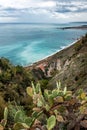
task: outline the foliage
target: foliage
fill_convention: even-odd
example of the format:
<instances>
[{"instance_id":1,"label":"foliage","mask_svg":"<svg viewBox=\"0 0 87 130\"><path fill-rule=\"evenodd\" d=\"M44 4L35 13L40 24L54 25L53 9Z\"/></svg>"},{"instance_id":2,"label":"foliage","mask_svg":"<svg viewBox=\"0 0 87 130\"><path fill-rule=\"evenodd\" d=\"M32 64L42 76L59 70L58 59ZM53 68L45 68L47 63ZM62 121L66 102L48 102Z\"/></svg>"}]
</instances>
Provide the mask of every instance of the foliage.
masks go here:
<instances>
[{"instance_id":1,"label":"foliage","mask_svg":"<svg viewBox=\"0 0 87 130\"><path fill-rule=\"evenodd\" d=\"M15 130L19 130L23 129L26 130L30 130L38 128L42 130L45 124L46 129L50 130L55 129L59 130L61 129L65 130L65 129L69 130L73 129L77 129L77 125L79 129L77 130L80 130L80 128L84 128L83 129L87 128L86 121L87 123L87 95L81 88L76 94L72 94L72 91L68 91L66 85L64 89L63 90L60 82L57 82L57 86L53 91L45 89L43 93L42 92L39 81L35 86L33 82L32 83L32 87L27 87L26 90L28 95L32 98L32 103L33 105L30 116L29 114L28 116L23 109L20 108L22 107L15 106L18 108L14 109L10 109L12 108L8 106L8 108L6 107L4 111L4 119L1 121L0 128L3 130L8 126L8 128ZM9 113L13 115L13 123L11 127L8 125L9 119ZM43 121L41 119L42 117L45 123L43 125ZM8 118L8 123L7 121ZM45 115L45 119L44 117Z\"/></svg>"},{"instance_id":2,"label":"foliage","mask_svg":"<svg viewBox=\"0 0 87 130\"><path fill-rule=\"evenodd\" d=\"M45 90L43 89L47 89L48 79L42 79L44 80L39 80L39 84L40 82L42 92Z\"/></svg>"},{"instance_id":3,"label":"foliage","mask_svg":"<svg viewBox=\"0 0 87 130\"><path fill-rule=\"evenodd\" d=\"M41 69L37 70L33 68L33 71L26 69L25 69L21 66L14 66L6 59L1 57L0 62L0 122L0 130L33 130L31 129L36 130L36 128L40 128L38 129L43 130L47 129L49 130L53 129L56 130L71 130L73 129L78 130L83 129L83 130L87 129L87 93L83 91L83 89L79 89L78 93L73 93L73 91L68 91L67 87L63 88L63 87L60 82L57 82L57 87L55 89L51 90L47 89L48 79L49 78L44 77L44 74ZM86 36L81 39L77 44L75 44L75 55L79 51L83 52L84 51L87 44L87 33ZM81 83L82 85L84 73L86 74L86 71L84 71L86 67L86 53L82 58L80 55L82 66L83 64L83 71L80 71L81 75L76 72L77 74L76 81L78 80L79 85ZM39 76L39 81L37 84L30 81L37 81L37 80ZM69 82L71 85L71 81L69 77ZM70 87L74 89L74 85ZM12 105L8 104L9 101ZM79 76L81 80L79 82ZM78 88L80 86L76 84ZM85 87L81 86L81 88ZM26 93L27 90L27 95Z\"/></svg>"},{"instance_id":4,"label":"foliage","mask_svg":"<svg viewBox=\"0 0 87 130\"><path fill-rule=\"evenodd\" d=\"M0 58L0 94L4 100L4 102L6 101L7 103L10 99L10 101L14 101L15 100L18 104L18 100L17 99L19 98L19 102L22 102L23 96L26 91L25 90L26 87L30 85L31 81L30 83L29 73L21 66L14 66L9 62L10 61L4 58ZM20 96L20 98L18 97Z\"/></svg>"},{"instance_id":5,"label":"foliage","mask_svg":"<svg viewBox=\"0 0 87 130\"><path fill-rule=\"evenodd\" d=\"M8 109L9 108L5 107L4 112L4 117L1 121L0 126L1 129L4 130L5 127L7 123L8 113Z\"/></svg>"},{"instance_id":6,"label":"foliage","mask_svg":"<svg viewBox=\"0 0 87 130\"><path fill-rule=\"evenodd\" d=\"M53 115L49 117L47 121L47 129L49 130L53 129L56 124L56 119L54 115Z\"/></svg>"},{"instance_id":7,"label":"foliage","mask_svg":"<svg viewBox=\"0 0 87 130\"><path fill-rule=\"evenodd\" d=\"M76 43L78 44L75 44L75 51L79 51L83 46L85 42L86 44L87 40L87 34L83 37L82 38L79 42Z\"/></svg>"},{"instance_id":8,"label":"foliage","mask_svg":"<svg viewBox=\"0 0 87 130\"><path fill-rule=\"evenodd\" d=\"M28 87L27 90L28 95L32 97L33 103L33 110L37 112L43 111L43 112L47 117L47 127L48 129L52 129L54 126L58 125L58 128L56 129L59 129L63 127L70 130L75 127L76 129L76 118L78 118L77 120L77 124L83 120L85 119L85 115L80 118L81 115L85 113L83 112L86 111L87 103L87 97L86 93L82 90L78 90L80 91L75 95L76 94L72 94L72 91L68 91L66 85L65 87L62 91L61 83L59 82L57 82L57 89L56 87L53 91L45 89L43 94L41 91L39 82L36 86L32 83L32 87ZM72 121L74 122L74 126L73 127ZM50 126L48 122L51 122L51 124ZM57 124L61 124L63 126L61 126ZM71 114L72 112L73 114L73 115ZM82 127L81 124L80 127ZM51 126L52 124L52 128ZM53 119L54 118L56 119ZM57 121L54 121L55 120ZM55 122L57 123L54 123ZM84 127L85 129L85 126Z\"/></svg>"}]
</instances>

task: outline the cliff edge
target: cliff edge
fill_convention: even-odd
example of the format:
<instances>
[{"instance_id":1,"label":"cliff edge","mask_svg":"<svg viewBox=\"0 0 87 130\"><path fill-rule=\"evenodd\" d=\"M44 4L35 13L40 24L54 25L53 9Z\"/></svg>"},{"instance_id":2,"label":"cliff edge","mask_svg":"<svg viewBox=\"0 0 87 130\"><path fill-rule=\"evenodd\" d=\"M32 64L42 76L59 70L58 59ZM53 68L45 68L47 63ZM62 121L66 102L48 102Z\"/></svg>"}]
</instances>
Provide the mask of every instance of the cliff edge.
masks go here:
<instances>
[{"instance_id":1,"label":"cliff edge","mask_svg":"<svg viewBox=\"0 0 87 130\"><path fill-rule=\"evenodd\" d=\"M74 44L55 54L54 55L47 58L43 60L38 62L27 68L25 69L37 70L39 69L44 73L45 77L49 79L47 87L50 88L54 88L56 83L56 81L61 81L62 85L66 85L70 90L74 90L75 91L80 88L82 88L87 91L87 34L79 40Z\"/></svg>"}]
</instances>

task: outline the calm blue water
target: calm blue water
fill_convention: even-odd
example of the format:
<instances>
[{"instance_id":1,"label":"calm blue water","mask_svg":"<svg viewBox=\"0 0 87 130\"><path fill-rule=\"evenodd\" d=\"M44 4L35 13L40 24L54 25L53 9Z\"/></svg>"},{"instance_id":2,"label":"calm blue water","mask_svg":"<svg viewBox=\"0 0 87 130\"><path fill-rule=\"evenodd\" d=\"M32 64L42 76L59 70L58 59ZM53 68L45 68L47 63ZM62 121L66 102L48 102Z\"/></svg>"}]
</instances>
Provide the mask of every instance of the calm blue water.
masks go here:
<instances>
[{"instance_id":1,"label":"calm blue water","mask_svg":"<svg viewBox=\"0 0 87 130\"><path fill-rule=\"evenodd\" d=\"M16 65L21 65L26 66L31 64L43 58L52 54L66 46L71 44L73 42L78 38L83 35L87 32L86 30L65 30L57 29L57 27L71 26L72 24L60 25L54 24L0 24L0 57L5 57L9 59L10 59L11 62ZM77 25L77 23L73 25Z\"/></svg>"}]
</instances>

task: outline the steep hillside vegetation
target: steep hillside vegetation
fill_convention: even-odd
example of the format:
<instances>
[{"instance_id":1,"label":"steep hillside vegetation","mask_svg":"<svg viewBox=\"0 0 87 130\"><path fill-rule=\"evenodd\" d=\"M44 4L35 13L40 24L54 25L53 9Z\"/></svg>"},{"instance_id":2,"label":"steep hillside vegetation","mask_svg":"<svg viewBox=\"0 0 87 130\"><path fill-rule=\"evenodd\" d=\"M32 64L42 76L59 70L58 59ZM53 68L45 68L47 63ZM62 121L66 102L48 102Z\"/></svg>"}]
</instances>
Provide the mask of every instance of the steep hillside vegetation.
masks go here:
<instances>
[{"instance_id":1,"label":"steep hillside vegetation","mask_svg":"<svg viewBox=\"0 0 87 130\"><path fill-rule=\"evenodd\" d=\"M74 130L83 130L87 129L87 35L83 37L74 44L71 46L61 51L50 57L32 65L32 66L27 67L23 68L22 66L15 66L10 63L8 59L2 58L0 60L0 130L36 130L37 127L38 129L39 130ZM38 82L37 84L35 83ZM4 117L3 115L4 112Z\"/></svg>"},{"instance_id":2,"label":"steep hillside vegetation","mask_svg":"<svg viewBox=\"0 0 87 130\"><path fill-rule=\"evenodd\" d=\"M18 102L16 103L24 105L26 102L26 97L27 99L25 92L26 87L30 85L31 84L30 79L29 73L26 72L23 67L19 66L14 66L9 62L10 61L4 58L1 58L0 61L0 119L2 116L4 107L5 107L8 101L12 102L13 101Z\"/></svg>"},{"instance_id":3,"label":"steep hillside vegetation","mask_svg":"<svg viewBox=\"0 0 87 130\"><path fill-rule=\"evenodd\" d=\"M82 88L86 90L87 90L87 35L86 35L83 37L74 44L61 51L50 57L49 57L46 59L34 64L33 66L29 67L29 69L33 69L33 68L35 69L40 68L44 73L44 75L48 78L50 78L49 82L47 86L50 88L54 88L56 83L56 81L61 81L62 85L64 84L64 85L68 86L68 89L70 89L74 91L75 91L80 88Z\"/></svg>"},{"instance_id":4,"label":"steep hillside vegetation","mask_svg":"<svg viewBox=\"0 0 87 130\"><path fill-rule=\"evenodd\" d=\"M12 65L8 59L2 58L0 60L0 119L2 119L3 115L4 108L8 105L8 102L11 102L9 103L20 105L24 107L24 109L29 109L29 104L31 104L31 99L26 93L26 88L31 85L32 80L34 82L35 82L39 80L42 86L42 88L44 87L45 89L44 84L45 86L48 82L45 77L43 71L40 69L34 70L34 68L31 72L30 70L28 71L21 66L16 66Z\"/></svg>"}]
</instances>

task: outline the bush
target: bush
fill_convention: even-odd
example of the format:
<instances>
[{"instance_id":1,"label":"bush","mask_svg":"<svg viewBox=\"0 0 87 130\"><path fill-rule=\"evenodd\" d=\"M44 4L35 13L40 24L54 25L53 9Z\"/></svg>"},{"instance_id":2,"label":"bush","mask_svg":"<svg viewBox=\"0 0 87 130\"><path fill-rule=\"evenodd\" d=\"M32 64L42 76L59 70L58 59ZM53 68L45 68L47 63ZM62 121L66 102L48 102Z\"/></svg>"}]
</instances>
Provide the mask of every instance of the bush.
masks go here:
<instances>
[{"instance_id":1,"label":"bush","mask_svg":"<svg viewBox=\"0 0 87 130\"><path fill-rule=\"evenodd\" d=\"M8 117L8 123L6 120L7 118L4 120L5 125L3 127L3 119L0 124L0 128L6 129L8 127L9 130L11 128L15 130L19 130L24 129L24 130L28 129L30 130L38 128L41 130L45 127L45 129L52 130L52 129L56 130L65 129L69 130L74 129L78 130L77 129L78 125L80 130L80 128L84 128L82 129L85 130L87 127L87 93L85 93L82 89L77 92L76 94L72 94L72 91L68 91L66 86L63 90L61 85L60 81L58 84L57 82L57 87L53 90L47 90L46 88L42 94L41 88L39 83L38 82L35 86L32 82L32 87L27 87L27 89L26 89L29 96L30 97L32 98L32 106L30 115L27 115L25 111L20 107L16 105L17 106L11 106L5 109L4 113L7 113L9 110ZM42 119L42 117L46 117L44 118L43 119L45 124L42 123L40 119ZM9 121L9 119L11 123L11 118L13 122L12 122L10 126ZM5 116L6 118L7 116L7 115Z\"/></svg>"}]
</instances>

